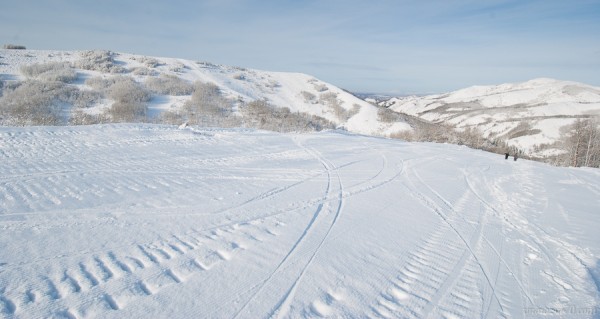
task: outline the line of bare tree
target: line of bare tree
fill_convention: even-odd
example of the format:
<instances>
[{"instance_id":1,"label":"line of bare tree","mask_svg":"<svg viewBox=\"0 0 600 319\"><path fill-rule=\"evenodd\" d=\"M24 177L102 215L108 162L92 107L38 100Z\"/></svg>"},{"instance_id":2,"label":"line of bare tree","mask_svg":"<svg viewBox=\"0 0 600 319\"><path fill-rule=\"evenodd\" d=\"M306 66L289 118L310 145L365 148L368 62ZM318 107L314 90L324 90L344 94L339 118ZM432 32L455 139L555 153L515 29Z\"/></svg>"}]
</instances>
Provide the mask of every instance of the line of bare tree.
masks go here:
<instances>
[{"instance_id":1,"label":"line of bare tree","mask_svg":"<svg viewBox=\"0 0 600 319\"><path fill-rule=\"evenodd\" d=\"M447 143L465 145L470 147L500 154L509 153L524 158L541 161L560 166L584 167L600 167L600 116L593 117L579 118L572 124L562 129L562 139L555 143L538 146L538 149L559 149L562 153L544 158L532 157L520 149L507 143L505 138L513 138L523 133L518 130L513 134L507 134L507 136L493 139L485 138L483 133L474 126L460 131L454 127L438 123L431 123L412 116L400 113L381 107L378 113L380 121L387 122L394 122L401 121L409 123L414 131L402 131L391 135L392 138L397 138L409 141ZM527 124L522 126L523 130L527 128Z\"/></svg>"},{"instance_id":2,"label":"line of bare tree","mask_svg":"<svg viewBox=\"0 0 600 319\"><path fill-rule=\"evenodd\" d=\"M579 167L583 166L590 167L600 167L600 121L599 117L593 117L595 118L577 119L568 129L562 143L563 149L567 152L563 158L564 164L575 167Z\"/></svg>"}]
</instances>

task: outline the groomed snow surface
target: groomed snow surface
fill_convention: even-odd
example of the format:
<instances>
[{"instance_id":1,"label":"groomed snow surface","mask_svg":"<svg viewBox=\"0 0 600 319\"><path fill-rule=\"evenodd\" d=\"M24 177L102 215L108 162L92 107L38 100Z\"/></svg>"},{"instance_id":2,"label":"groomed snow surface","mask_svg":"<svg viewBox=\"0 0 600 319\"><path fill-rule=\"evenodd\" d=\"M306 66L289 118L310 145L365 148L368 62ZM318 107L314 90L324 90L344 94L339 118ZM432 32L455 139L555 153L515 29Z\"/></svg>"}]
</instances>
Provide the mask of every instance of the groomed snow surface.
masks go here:
<instances>
[{"instance_id":1,"label":"groomed snow surface","mask_svg":"<svg viewBox=\"0 0 600 319\"><path fill-rule=\"evenodd\" d=\"M600 261L600 170L560 168L523 160L506 160L501 156L452 145L421 144L332 132L304 135L268 133L259 131L179 129L168 126L126 124L105 126L0 128L0 317L13 318L59 317L146 318L300 318L304 317L475 318L599 317Z\"/></svg>"}]
</instances>

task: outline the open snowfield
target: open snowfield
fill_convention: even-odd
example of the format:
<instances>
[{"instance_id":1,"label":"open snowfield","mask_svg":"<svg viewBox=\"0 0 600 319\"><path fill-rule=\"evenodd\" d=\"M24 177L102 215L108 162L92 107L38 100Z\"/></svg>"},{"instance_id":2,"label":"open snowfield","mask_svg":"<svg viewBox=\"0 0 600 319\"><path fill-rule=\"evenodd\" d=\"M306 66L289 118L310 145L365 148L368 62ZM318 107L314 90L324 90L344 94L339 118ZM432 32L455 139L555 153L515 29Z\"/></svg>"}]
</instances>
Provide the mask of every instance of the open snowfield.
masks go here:
<instances>
[{"instance_id":1,"label":"open snowfield","mask_svg":"<svg viewBox=\"0 0 600 319\"><path fill-rule=\"evenodd\" d=\"M64 317L143 318L300 318L304 317L475 318L600 317L600 170L560 168L523 160L507 161L502 156L453 145L423 144L330 132L301 135L242 130L197 130L155 125L128 124L99 126L0 128L0 318Z\"/></svg>"}]
</instances>

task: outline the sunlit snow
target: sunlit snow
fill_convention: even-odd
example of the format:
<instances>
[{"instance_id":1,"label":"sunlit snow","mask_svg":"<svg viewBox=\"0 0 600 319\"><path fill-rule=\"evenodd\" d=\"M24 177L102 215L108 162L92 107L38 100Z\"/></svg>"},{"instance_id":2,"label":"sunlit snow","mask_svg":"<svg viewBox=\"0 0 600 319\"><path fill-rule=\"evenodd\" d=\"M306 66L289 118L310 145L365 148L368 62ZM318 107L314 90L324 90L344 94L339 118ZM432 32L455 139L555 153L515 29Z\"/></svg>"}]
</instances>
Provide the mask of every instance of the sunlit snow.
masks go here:
<instances>
[{"instance_id":1,"label":"sunlit snow","mask_svg":"<svg viewBox=\"0 0 600 319\"><path fill-rule=\"evenodd\" d=\"M11 318L57 317L148 318L380 317L389 318L525 318L553 312L585 318L597 316L600 284L600 170L560 168L451 145L406 142L343 133L335 131L301 135L236 129L200 129L153 125L125 124L70 127L0 128L0 316Z\"/></svg>"}]
</instances>

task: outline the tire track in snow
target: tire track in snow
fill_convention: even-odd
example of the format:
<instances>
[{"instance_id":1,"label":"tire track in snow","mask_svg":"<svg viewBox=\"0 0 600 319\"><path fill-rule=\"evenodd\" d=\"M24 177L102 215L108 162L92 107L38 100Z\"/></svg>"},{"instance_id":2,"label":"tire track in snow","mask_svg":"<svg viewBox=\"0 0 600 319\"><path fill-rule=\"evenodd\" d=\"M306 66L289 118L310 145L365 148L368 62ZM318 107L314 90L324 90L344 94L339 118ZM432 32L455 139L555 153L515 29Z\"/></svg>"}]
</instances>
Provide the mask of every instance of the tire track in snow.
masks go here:
<instances>
[{"instance_id":1,"label":"tire track in snow","mask_svg":"<svg viewBox=\"0 0 600 319\"><path fill-rule=\"evenodd\" d=\"M499 258L499 259L517 284L529 303L530 306L534 306L535 302L529 293L525 288L525 286L521 280L516 277L517 272L514 272L509 264L501 255L498 251L495 246L488 242L488 246L492 249ZM500 211L498 210L491 204L480 195L473 185L472 181L471 181L467 172L464 172L464 178L467 185L469 189L479 200L479 201L498 216L502 217L505 215ZM521 227L519 227L506 218L502 218L502 221L508 224L515 230L522 234ZM506 209L506 211L512 211L512 209Z\"/></svg>"},{"instance_id":2,"label":"tire track in snow","mask_svg":"<svg viewBox=\"0 0 600 319\"><path fill-rule=\"evenodd\" d=\"M186 274L173 266L177 260L181 260L193 254L187 252L204 246L193 244L188 246L180 244L177 240L171 241L165 240L169 242L163 243L154 241L150 242L137 243L142 245L154 253L159 257L159 252L152 250L155 247L159 247L171 255L171 259L164 259L157 257L158 261L156 265L148 264L145 269L140 259L144 259L138 254L133 254L129 255L129 250L120 248L108 247L101 251L91 253L82 255L81 262L85 258L86 265L94 265L94 261L90 259L97 255L111 271L114 275L107 279L99 272L95 272L97 278L101 281L96 288L93 288L96 292L105 290L109 288L108 292L115 302L116 307L112 307L108 301L104 302L111 308L124 308L127 304L123 304L118 295L113 295L112 284L127 281L120 278L127 278L127 280L133 282L140 277L140 273L152 271L163 270L162 274L166 275L173 274L179 280L173 279L174 284L185 284L186 278ZM340 194L333 192L328 196L316 198L318 205L325 206L322 209L332 208L339 204L338 212L335 218L340 217L342 206L342 200L352 195L377 189L377 188L395 180L402 172L390 177L385 166L374 176L367 181L359 183L356 188L348 187L343 191L338 171L340 167L335 167L329 162L331 170L329 180L333 180L333 187L335 184L334 171L338 176L338 181L340 184ZM144 282L149 278L143 275L135 289L144 295L148 295L159 292L161 286L155 286L150 283ZM203 259L193 259L199 271L208 271L214 264L206 265ZM125 188L128 190L130 185L132 190L140 186L137 180L133 179L129 179ZM187 236L193 233L187 232L176 233L177 237L182 239L187 242L192 242ZM228 222L216 226L225 227L240 224L236 221L226 221ZM224 262L230 258L235 258L235 254L220 254L225 257L219 262ZM262 215L250 220L263 220L273 215ZM294 301L294 294L288 294L288 304ZM283 304L279 314L283 313L287 308ZM112 253L115 258L106 255L107 251ZM328 238L330 241L339 229ZM300 280L296 280L295 286L300 285ZM332 223L327 234L334 227ZM70 310L72 314L77 314L75 310ZM303 270L306 272L310 264ZM282 190L280 193L287 191L292 190ZM65 264L72 263L67 260ZM67 256L67 258L73 258L73 256ZM218 254L217 248L213 247ZM314 257L319 254L315 252ZM75 298L67 296L64 298ZM125 268L119 265L125 265ZM109 281L111 284L105 284Z\"/></svg>"},{"instance_id":3,"label":"tire track in snow","mask_svg":"<svg viewBox=\"0 0 600 319\"><path fill-rule=\"evenodd\" d=\"M353 186L354 191L344 191L344 189L339 174L339 170L345 166L350 166L347 164L336 166L329 163L313 150L305 150L319 160L328 173L328 182L327 189L331 188L332 182L331 173L335 173L339 184L339 191L336 196L330 195L326 195L317 200L307 203L305 202L300 208L317 205L317 211L321 214L325 204L335 201L339 204L334 217L334 221L327 229L326 237L319 243L319 248L323 245L324 239L328 238L335 222L336 224L341 212L341 203L345 198L381 187L397 179L398 176L404 173L404 162L398 172L394 174L389 178L366 187L360 187L369 183L376 179L383 171L385 167L378 171L375 176ZM260 290L252 295L237 312L234 316L240 316L250 303L264 288L274 278L277 273L285 270L288 266L284 265L289 260L305 238L308 233L306 227L305 229L293 246L293 249L289 251L273 272L270 273L266 279L239 294L244 295L253 290ZM317 221L317 215L315 212L309 222L311 229ZM285 294L291 297L296 288L293 287ZM311 260L317 255L314 252ZM386 162L385 158L381 159ZM279 306L283 306L283 302ZM297 210L297 207L292 210ZM305 272L308 267L303 271Z\"/></svg>"},{"instance_id":4,"label":"tire track in snow","mask_svg":"<svg viewBox=\"0 0 600 319\"><path fill-rule=\"evenodd\" d=\"M91 291L102 291L108 282L112 283L135 276L140 271L162 267L162 263L177 258L173 256L162 258L158 256L162 253L158 250L152 252L153 256L145 264L141 261L145 255L124 253L134 247L144 247L148 253L156 246L151 243L144 243L136 241L128 245L121 245L114 247L108 247L104 249L95 251L80 251L75 254L65 254L51 258L45 258L37 261L46 263L58 259L73 259L79 257L79 261L74 263L78 266L65 269L62 274L69 274L69 278L65 277L63 281L56 279L48 279L50 284L54 287L56 292L50 294L57 299L72 299L71 295L76 293L85 294ZM338 182L340 182L340 193L336 198L332 195L317 199L322 208L335 200L341 200L347 196L374 189L391 181L394 177L388 180L361 188L362 185L370 183L378 179L382 171L380 170L377 175L366 181L357 185L356 192L349 194L344 194L341 186L341 182L338 174ZM140 183L136 179L128 178L123 181L123 189L128 189L134 191L140 187ZM176 254L181 254L187 249L183 248L172 248L178 245L174 243L163 247L171 247ZM329 172L357 163L354 161L337 167L329 166ZM143 293L154 292L155 287L151 285L145 285L146 289L139 287ZM265 220L273 215L267 215L254 218L246 221ZM115 297L115 303L110 303L108 299L104 298L111 308L118 308L122 305L114 307L114 304L120 304ZM18 265L11 265L13 270L27 266L25 263ZM217 227L225 227L237 224L235 221ZM199 261L199 265L204 265L202 271L210 268ZM79 275L70 275L75 269ZM227 260L232 256L222 253L223 256L227 255ZM186 236L192 232L177 235ZM68 285L72 288L64 288ZM67 260L67 264L72 263ZM271 196L275 194L267 194Z\"/></svg>"},{"instance_id":5,"label":"tire track in snow","mask_svg":"<svg viewBox=\"0 0 600 319\"><path fill-rule=\"evenodd\" d=\"M200 259L205 255L198 255L199 247L203 246L214 254L219 256L217 262L230 260L239 249L245 249L234 242L231 246L231 251L220 248L210 248L212 244L209 240L199 246L192 244L192 240L182 235L173 237L168 241L163 241L150 245L138 245L136 250L119 253L115 251L110 251L105 254L86 255L85 261L81 261L63 270L61 277L48 277L44 280L47 286L45 295L50 296L54 300L68 300L80 302L89 298L99 301L90 304L103 304L112 310L120 310L136 298L153 295L169 284L185 284L188 278L196 272L209 271L214 264L207 265ZM221 245L229 240L221 236L241 238L244 231L258 232L263 231L250 224L231 229L231 232L222 232L213 240L214 244ZM24 311L44 300L39 300L28 286L16 287L16 294L20 290L28 302L22 306ZM113 289L123 285L128 286L127 290L133 291L134 295L125 297L125 305L119 296L123 292ZM169 281L152 284L147 281L152 278L158 274ZM179 268L186 264L186 259L195 269L183 271ZM158 257L160 251L169 254L169 258ZM13 303L7 301L4 308L17 309L12 307ZM137 260L137 264L132 265L126 260ZM36 290L41 290L35 283L31 283ZM60 312L53 312L52 315L60 315ZM141 259L146 259L146 264L142 263ZM70 310L71 315L78 311ZM173 252L166 252L169 248Z\"/></svg>"},{"instance_id":6,"label":"tire track in snow","mask_svg":"<svg viewBox=\"0 0 600 319\"><path fill-rule=\"evenodd\" d=\"M94 174L103 176L110 172L117 173L113 180L117 180L116 184L124 190L131 192L137 192L143 183L131 178L131 174L149 173L156 174L164 171L165 165L159 161L134 158L116 159L108 157L101 161L90 162L85 160L76 162L60 163L52 163L51 168L35 164L38 171L26 174L18 174L11 176L11 180L15 180L17 184L10 187L10 192L17 196L18 202L23 203L32 211L39 206L39 200L34 202L27 202L28 199L35 195L28 189L21 189L23 183L28 181L27 177L44 177L44 185L39 188L43 191L47 189L54 190L63 190L62 182L73 174L79 175L86 174ZM300 150L286 150L273 153L267 153L261 152L257 154L237 156L235 163L244 158L247 162L263 158L267 159L296 158ZM177 161L168 165L170 173L187 174L194 172L196 167L186 162ZM54 198L54 194L48 193L43 197L53 199L55 206L59 202L59 198ZM48 145L44 145L44 149L56 147L55 142L50 140ZM144 170L136 169L122 170L123 165L130 167L144 167ZM29 213L0 214L0 217L9 215L14 216L24 215ZM120 188L113 185L107 185L110 190ZM0 185L8 178L0 176ZM60 177L57 181L50 181L56 176ZM79 193L83 192L85 189L78 189ZM172 169L174 164L179 169ZM177 183L174 178L172 183ZM127 144L126 140L121 144Z\"/></svg>"},{"instance_id":7,"label":"tire track in snow","mask_svg":"<svg viewBox=\"0 0 600 319\"><path fill-rule=\"evenodd\" d=\"M270 317L281 318L287 315L295 294L296 290L304 275L325 242L328 238L333 228L337 223L341 215L343 208L343 193L344 195L343 185L338 170L334 170L335 166L330 162L323 158L321 154L314 150L316 156L328 171L335 171L337 179L339 191L338 194L338 204L335 210L335 214L332 222L323 238L296 279L293 284L271 313ZM331 177L328 173L329 177L329 184L331 184Z\"/></svg>"},{"instance_id":8,"label":"tire track in snow","mask_svg":"<svg viewBox=\"0 0 600 319\"><path fill-rule=\"evenodd\" d=\"M586 178L584 177L580 177L570 172L569 171L569 176L571 176L571 178L575 180L582 185L583 185L589 190L599 196L600 196L600 187L597 186L592 182L584 180Z\"/></svg>"},{"instance_id":9,"label":"tire track in snow","mask_svg":"<svg viewBox=\"0 0 600 319\"><path fill-rule=\"evenodd\" d=\"M239 224L249 223L253 221L260 220L265 218L277 216L298 211L307 207L314 206L318 207L332 201L336 201L339 197L334 197L330 195L326 195L308 200L292 202L290 205L296 207L288 209L279 210L271 213L247 219L243 219L196 230L197 231L208 231L219 228ZM400 175L404 174L404 163L397 173L382 181L365 187L360 187L363 185L373 181L374 177L362 182L352 187L347 191L342 191L342 199L348 198L352 196L377 189L390 183L397 179ZM336 171L345 166L350 164L345 164L343 165L332 168L331 171Z\"/></svg>"},{"instance_id":10,"label":"tire track in snow","mask_svg":"<svg viewBox=\"0 0 600 319\"><path fill-rule=\"evenodd\" d=\"M253 290L257 290L240 308L235 314L234 318L238 318L248 306L265 288L273 279L301 245L308 234L312 231L313 227L321 215L326 202L324 201L317 205L317 208L309 222L299 237L292 245L288 252L274 269L269 274L265 279L256 285L249 289L249 291ZM312 151L303 146L300 142L296 141L296 144L305 150L305 152L318 159L325 169L327 176L327 183L324 196L321 198L329 198L330 196L332 184L331 168L319 157ZM295 286L298 281L297 278L290 289L286 294L286 296L290 295L293 289L295 291ZM280 301L273 313L285 302L285 297L284 300ZM306 267L301 271L301 275ZM320 248L317 245L317 250Z\"/></svg>"},{"instance_id":11,"label":"tire track in snow","mask_svg":"<svg viewBox=\"0 0 600 319\"><path fill-rule=\"evenodd\" d=\"M398 271L398 276L391 280L391 285L386 291L381 293L376 305L370 308L376 316L389 318L404 317L402 318L413 317L417 318L426 317L432 313L434 309L438 309L437 317L442 315L438 312L443 310L442 301L450 300L454 306L449 306L448 309L471 309L477 306L470 305L479 299L472 295L477 291L477 279L476 274L478 270L475 261L468 249L448 224L442 222L432 234L428 234L423 243L419 245L417 250L409 255L408 259ZM468 192L464 192L458 202L461 206L468 198ZM470 238L472 242L476 241L479 233L475 231ZM473 314L461 313L460 317L468 317ZM452 213L447 219L454 218L456 214Z\"/></svg>"},{"instance_id":12,"label":"tire track in snow","mask_svg":"<svg viewBox=\"0 0 600 319\"><path fill-rule=\"evenodd\" d=\"M503 221L518 233L518 245L526 247L531 251L523 261L524 264L531 268L509 273L517 282L522 291L527 291L523 288L533 280L533 284L539 284L542 279L547 290L554 286L554 298L573 298L581 300L588 298L583 292L588 289L590 280L596 283L594 289L600 291L597 282L594 277L593 268L587 265L596 261L587 262L583 259L589 255L580 248L571 244L555 234L551 234L548 229L538 226L532 213L540 209L540 201L545 201L544 210L548 208L548 200L544 185L535 180L536 176L532 175L528 165L523 164L516 167L515 172L510 176L519 176L519 182L510 184L519 186L511 197L501 186L500 182L511 183L510 178L499 179L496 183L484 185L497 201L498 209L478 195L482 202L489 206L498 215L504 216L511 212L507 219L503 217ZM526 278L520 279L515 277L516 273L524 274ZM470 185L473 192L477 193L475 186ZM533 305L532 299L529 295L529 303ZM520 223L516 225L512 220ZM559 209L561 204L556 203ZM533 260L528 256L533 255ZM541 303L538 298L537 304ZM505 260L501 262L508 264Z\"/></svg>"},{"instance_id":13,"label":"tire track in snow","mask_svg":"<svg viewBox=\"0 0 600 319\"><path fill-rule=\"evenodd\" d=\"M433 200L417 190L415 188L417 196L425 205L430 207L434 212L444 220L461 240L471 255L475 260L488 284L492 290L493 295L501 309L504 313L504 308L498 296L487 272L475 252L475 249L482 237L483 225L485 221L485 214L479 214L480 219L478 223L480 225L475 233L475 238L472 242L466 239L465 237L451 221L443 211ZM429 185L426 185L414 170L413 171L418 180L430 189Z\"/></svg>"},{"instance_id":14,"label":"tire track in snow","mask_svg":"<svg viewBox=\"0 0 600 319\"><path fill-rule=\"evenodd\" d=\"M522 293L530 303L530 305L533 305L532 297L530 295L524 287L520 279L516 278L515 273L506 260L502 256L502 248L504 244L504 241L500 241L501 246L500 251L483 232L483 225L480 225L481 219L475 227L461 214L456 214L456 216L460 217L464 223L464 225L468 225L474 228L479 228L476 230L480 235L483 243L487 245L495 255L498 260L498 264L496 266L496 273L494 283L489 285L495 290L497 284L501 266L503 266L518 284ZM467 172L463 170L463 175L468 191L475 195L476 197L486 209L494 211L498 217L500 216L498 211L496 210L480 196L473 186L471 181L469 180ZM415 170L414 173L418 180L424 185L454 213L458 213L455 207L445 198L422 179L418 173ZM492 300L489 301L486 313L490 311L492 303ZM487 220L488 216L486 214L482 220ZM482 271L484 272L483 265L480 265ZM485 214L485 211L481 211L481 215ZM500 225L504 224L502 220L500 220ZM485 170L489 170L489 165ZM472 247L476 247L476 245L472 245Z\"/></svg>"},{"instance_id":15,"label":"tire track in snow","mask_svg":"<svg viewBox=\"0 0 600 319\"><path fill-rule=\"evenodd\" d=\"M450 210L450 214L446 214L442 208L437 205L435 201L419 190L408 175L405 185L411 195L441 218L449 233L443 235L434 235L434 239L440 236L445 240L438 242L428 242L433 248L422 247L422 252L412 257L401 271L400 283L394 283L388 293L382 294L383 298L379 300L380 307L373 307L374 313L385 317L389 316L389 311L396 312L400 310L404 311L403 316L427 316L435 309L439 307L442 300L446 299L449 293L453 287L476 287L473 271L482 273L492 290L492 295L504 313L503 306L487 273L474 251L482 237L483 213L478 214L479 226L468 239L458 230L453 221L457 214L456 209ZM428 266L434 263L428 255L445 250L440 247L446 246L452 238L456 239L454 252L449 256L447 261L433 270L427 270ZM418 291L429 292L422 296L416 295L410 291L413 282L422 287ZM408 169L411 174L432 193L433 189L423 182L413 168ZM413 300L413 308L399 307L407 299ZM477 266L469 272L471 260ZM468 295L473 292L466 291L457 295ZM453 266L444 270L447 263ZM462 197L469 196L466 191ZM420 277L423 272L425 280ZM415 309L420 309L418 314ZM463 302L467 301L462 297ZM453 298L457 300L462 298Z\"/></svg>"},{"instance_id":16,"label":"tire track in snow","mask_svg":"<svg viewBox=\"0 0 600 319\"><path fill-rule=\"evenodd\" d=\"M595 285L596 292L600 293L600 287L594 274L593 267L587 265L596 261L587 262L581 256L589 255L580 248L566 241L562 240L534 222L525 218L526 214L519 217L518 213L526 209L525 203L529 202L534 203L540 198L539 194L533 194L534 190L544 189L543 185L535 181L527 165L517 166L516 175L520 177L518 185L524 190L517 193L526 195L536 200L524 198L511 205L501 199L509 197L497 184L492 185L492 191L500 204L505 210L514 212L512 216L523 219L522 226L518 226L509 222L513 228L519 232L527 244L535 246L536 253L543 253L545 260L554 262L544 264L544 269L540 270L548 282L555 283L559 290L565 295L573 295L585 290L590 281L582 278L587 275ZM551 248L561 251L565 254L559 254L563 258L556 258L557 252L551 252ZM560 273L563 278L568 277L570 284L566 283L564 279L560 279L555 273ZM573 173L568 172L569 176L581 182ZM586 188L593 193L594 189Z\"/></svg>"},{"instance_id":17,"label":"tire track in snow","mask_svg":"<svg viewBox=\"0 0 600 319\"><path fill-rule=\"evenodd\" d=\"M324 197L315 199L311 202L296 202L303 204L298 204L295 210L279 211L271 214L267 214L250 219L240 220L218 225L208 228L202 229L202 231L228 226L238 223L243 223L288 213L301 209L305 206L311 205L318 201L322 204L333 199L331 198ZM380 187L394 180L401 172L382 182L363 188L358 188L359 185L365 184L373 180L375 177L357 185L357 189L353 191L349 191L344 197L350 196L367 191ZM262 199L265 199L274 195L277 193L282 192L294 186L295 185L289 185L285 188L269 194L262 194L265 196L258 196ZM78 255L83 255L93 253L103 253L102 249L97 251L77 252ZM123 245L112 247L114 250L132 245L139 244L139 240L128 245ZM62 255L55 258L67 258L73 256L69 254L64 254ZM334 169L339 169L345 166L351 165L356 162L351 162L343 165ZM41 259L37 261L46 261L53 258ZM380 171L377 176L382 172ZM249 204L252 201L248 201ZM240 205L241 208L244 205ZM22 264L18 266L24 266Z\"/></svg>"}]
</instances>

